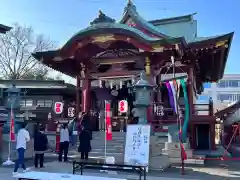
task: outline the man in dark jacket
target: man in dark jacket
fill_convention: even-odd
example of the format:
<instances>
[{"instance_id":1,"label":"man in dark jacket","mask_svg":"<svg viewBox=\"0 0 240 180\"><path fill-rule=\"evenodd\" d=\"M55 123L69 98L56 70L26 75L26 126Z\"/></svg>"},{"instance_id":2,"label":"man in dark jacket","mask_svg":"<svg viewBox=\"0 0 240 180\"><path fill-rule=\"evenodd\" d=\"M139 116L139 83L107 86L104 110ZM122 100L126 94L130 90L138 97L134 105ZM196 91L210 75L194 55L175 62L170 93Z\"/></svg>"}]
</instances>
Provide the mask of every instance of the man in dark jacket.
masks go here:
<instances>
[{"instance_id":1,"label":"man in dark jacket","mask_svg":"<svg viewBox=\"0 0 240 180\"><path fill-rule=\"evenodd\" d=\"M34 138L34 143L35 159L35 168L38 168L39 161L40 159L40 168L41 168L45 167L43 166L44 158L44 153L48 148L48 140L46 134L44 134L45 127L39 127L39 130L36 131Z\"/></svg>"}]
</instances>

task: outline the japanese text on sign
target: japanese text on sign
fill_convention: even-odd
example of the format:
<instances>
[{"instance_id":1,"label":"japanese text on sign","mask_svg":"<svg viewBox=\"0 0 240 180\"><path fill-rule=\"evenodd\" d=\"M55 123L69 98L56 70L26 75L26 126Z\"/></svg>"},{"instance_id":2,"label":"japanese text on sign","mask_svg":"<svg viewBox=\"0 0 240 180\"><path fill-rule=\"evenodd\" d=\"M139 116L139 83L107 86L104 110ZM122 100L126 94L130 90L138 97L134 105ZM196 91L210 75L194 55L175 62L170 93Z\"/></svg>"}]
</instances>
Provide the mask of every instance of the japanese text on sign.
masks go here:
<instances>
[{"instance_id":1,"label":"japanese text on sign","mask_svg":"<svg viewBox=\"0 0 240 180\"><path fill-rule=\"evenodd\" d=\"M123 100L119 101L119 112L122 113L126 113L128 110L128 102L126 100Z\"/></svg>"},{"instance_id":2,"label":"japanese text on sign","mask_svg":"<svg viewBox=\"0 0 240 180\"><path fill-rule=\"evenodd\" d=\"M148 165L149 157L149 152L150 132L150 126L148 125L128 125L127 128L125 151L124 161L125 163L134 164Z\"/></svg>"}]
</instances>

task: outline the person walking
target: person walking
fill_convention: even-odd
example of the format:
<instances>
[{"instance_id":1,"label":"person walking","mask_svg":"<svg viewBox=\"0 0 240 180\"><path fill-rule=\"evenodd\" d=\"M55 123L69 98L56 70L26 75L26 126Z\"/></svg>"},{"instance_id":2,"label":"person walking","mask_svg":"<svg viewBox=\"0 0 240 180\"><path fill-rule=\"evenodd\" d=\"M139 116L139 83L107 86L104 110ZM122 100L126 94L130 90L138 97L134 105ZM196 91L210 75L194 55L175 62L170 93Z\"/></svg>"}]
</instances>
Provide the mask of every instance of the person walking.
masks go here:
<instances>
[{"instance_id":1,"label":"person walking","mask_svg":"<svg viewBox=\"0 0 240 180\"><path fill-rule=\"evenodd\" d=\"M68 158L67 159L68 154L69 144L69 132L67 123L65 124L64 124L60 131L60 146L59 157L58 159L60 163L62 160L62 156L64 153L64 162L67 162Z\"/></svg>"},{"instance_id":2,"label":"person walking","mask_svg":"<svg viewBox=\"0 0 240 180\"><path fill-rule=\"evenodd\" d=\"M82 153L81 154L81 159L86 159L86 160L88 159L88 155L91 150L91 142L92 138L91 133L89 130L85 129L84 128L80 134L79 133L79 138L80 144L78 148L78 152Z\"/></svg>"},{"instance_id":3,"label":"person walking","mask_svg":"<svg viewBox=\"0 0 240 180\"><path fill-rule=\"evenodd\" d=\"M41 168L45 167L43 166L44 160L44 153L48 148L48 140L46 134L44 133L45 129L45 127L44 126L40 126L38 130L36 132L34 138L34 143L35 159L35 168L38 168L39 162L40 160L40 168Z\"/></svg>"},{"instance_id":4,"label":"person walking","mask_svg":"<svg viewBox=\"0 0 240 180\"><path fill-rule=\"evenodd\" d=\"M16 142L16 147L18 154L18 158L15 164L14 172L13 172L14 174L18 172L19 166L21 165L24 172L28 170L25 165L24 161L24 157L27 146L27 142L30 141L30 137L29 133L26 129L26 125L28 124L22 123L21 126L20 130L18 132Z\"/></svg>"}]
</instances>

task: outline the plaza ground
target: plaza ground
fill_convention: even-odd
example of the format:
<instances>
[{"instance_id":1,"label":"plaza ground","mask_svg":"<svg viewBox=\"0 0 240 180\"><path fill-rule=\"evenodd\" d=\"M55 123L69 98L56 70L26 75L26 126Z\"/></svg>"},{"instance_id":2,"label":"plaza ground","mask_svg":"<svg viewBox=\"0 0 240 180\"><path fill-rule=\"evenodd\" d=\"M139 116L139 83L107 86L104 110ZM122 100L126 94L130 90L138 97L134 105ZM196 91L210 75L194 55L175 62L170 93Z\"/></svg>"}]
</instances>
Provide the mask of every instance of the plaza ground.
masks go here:
<instances>
[{"instance_id":1,"label":"plaza ground","mask_svg":"<svg viewBox=\"0 0 240 180\"><path fill-rule=\"evenodd\" d=\"M185 167L186 176L181 175L180 172L181 169L180 166L173 166L169 168L162 172L160 171L151 171L148 173L147 180L187 180L228 180L230 179L235 180L240 180L240 168L239 170L240 161L230 161L208 160L204 166L189 166ZM71 161L80 157L75 157L71 158L69 163L60 163L56 161L56 157L51 156L46 158L45 168L40 170L38 169L31 168L31 170L36 171L52 172L59 173L72 173L72 165ZM85 170L84 175L98 176L111 177L123 178L128 179L139 179L137 174L119 172L118 174L114 173L105 173L95 170ZM1 166L0 171L1 179L8 180L13 180L12 175L13 167L5 167ZM32 167L33 163L32 159L26 160L26 164L28 167Z\"/></svg>"}]
</instances>

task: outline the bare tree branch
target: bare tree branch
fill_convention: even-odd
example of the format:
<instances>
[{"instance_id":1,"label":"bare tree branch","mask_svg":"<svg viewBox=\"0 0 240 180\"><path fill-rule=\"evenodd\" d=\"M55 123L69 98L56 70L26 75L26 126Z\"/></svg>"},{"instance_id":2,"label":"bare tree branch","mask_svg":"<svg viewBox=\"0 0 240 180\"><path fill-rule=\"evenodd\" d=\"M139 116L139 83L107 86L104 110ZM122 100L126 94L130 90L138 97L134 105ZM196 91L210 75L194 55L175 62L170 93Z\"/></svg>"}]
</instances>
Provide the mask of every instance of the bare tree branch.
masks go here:
<instances>
[{"instance_id":1,"label":"bare tree branch","mask_svg":"<svg viewBox=\"0 0 240 180\"><path fill-rule=\"evenodd\" d=\"M40 76L45 77L47 76L48 70L45 66L33 58L31 54L37 51L44 51L52 49L55 47L53 42L46 38L42 35L35 35L32 28L30 27L21 26L17 24L15 24L13 29L5 35L0 35L0 75L5 79L21 79L25 78L36 77L35 78Z\"/></svg>"}]
</instances>

